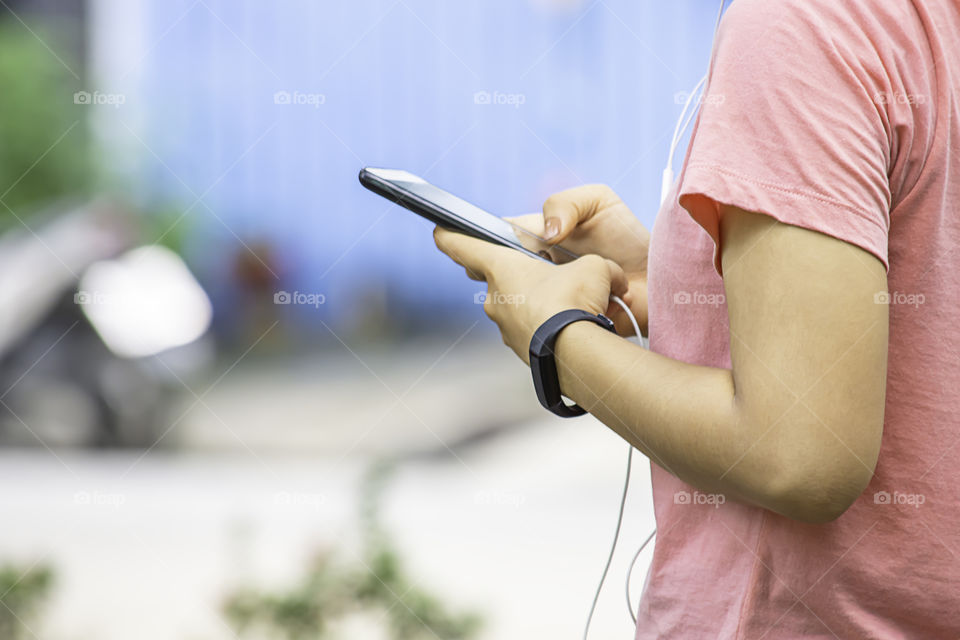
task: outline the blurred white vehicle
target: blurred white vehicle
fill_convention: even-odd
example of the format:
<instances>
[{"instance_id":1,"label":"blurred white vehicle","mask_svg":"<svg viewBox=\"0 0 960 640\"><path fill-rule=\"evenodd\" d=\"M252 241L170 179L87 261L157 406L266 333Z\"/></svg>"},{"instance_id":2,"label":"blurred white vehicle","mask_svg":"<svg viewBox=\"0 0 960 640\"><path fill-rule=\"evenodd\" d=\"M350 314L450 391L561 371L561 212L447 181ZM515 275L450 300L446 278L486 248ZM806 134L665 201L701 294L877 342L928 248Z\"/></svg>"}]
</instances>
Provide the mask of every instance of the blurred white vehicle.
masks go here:
<instances>
[{"instance_id":1,"label":"blurred white vehicle","mask_svg":"<svg viewBox=\"0 0 960 640\"><path fill-rule=\"evenodd\" d=\"M177 417L168 414L175 399L188 388L190 377L210 359L213 350L207 337L212 315L211 301L180 257L160 245L131 248L134 235L127 218L113 204L95 202L59 215L48 215L0 237L0 443L9 445L78 446L148 446L171 443L165 436Z\"/></svg>"}]
</instances>

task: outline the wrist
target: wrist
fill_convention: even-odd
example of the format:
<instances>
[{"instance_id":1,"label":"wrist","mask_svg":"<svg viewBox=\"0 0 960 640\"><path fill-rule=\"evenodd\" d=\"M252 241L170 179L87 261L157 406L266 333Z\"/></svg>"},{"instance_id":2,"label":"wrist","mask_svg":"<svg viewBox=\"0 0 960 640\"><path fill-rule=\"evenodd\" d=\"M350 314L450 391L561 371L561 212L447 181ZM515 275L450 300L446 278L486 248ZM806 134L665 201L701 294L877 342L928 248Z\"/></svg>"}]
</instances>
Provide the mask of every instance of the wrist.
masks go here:
<instances>
[{"instance_id":1,"label":"wrist","mask_svg":"<svg viewBox=\"0 0 960 640\"><path fill-rule=\"evenodd\" d=\"M567 394L578 388L578 383L584 382L572 364L577 360L577 355L584 352L593 339L604 331L601 327L583 322L570 325L560 332L554 350L557 367L557 375L561 392L575 402L585 407L588 411L592 410L596 398L579 396L575 398Z\"/></svg>"},{"instance_id":2,"label":"wrist","mask_svg":"<svg viewBox=\"0 0 960 640\"><path fill-rule=\"evenodd\" d=\"M558 416L565 417L572 417L584 414L584 409L576 405L569 405L563 401L563 393L560 378L560 371L563 367L557 351L557 344L561 337L567 335L572 327L579 325L590 325L602 331L615 333L615 328L612 321L604 316L581 309L567 309L557 313L546 320L535 332L530 342L529 357L535 390L542 406Z\"/></svg>"},{"instance_id":3,"label":"wrist","mask_svg":"<svg viewBox=\"0 0 960 640\"><path fill-rule=\"evenodd\" d=\"M574 349L582 348L587 343L591 340L591 336L596 335L595 330L599 330L601 333L605 331L600 327L591 323L582 322L569 325L562 330L558 335L554 350L558 364L562 364L570 354L572 354ZM561 384L563 381L563 370L566 367L560 366L561 374Z\"/></svg>"},{"instance_id":4,"label":"wrist","mask_svg":"<svg viewBox=\"0 0 960 640\"><path fill-rule=\"evenodd\" d=\"M543 306L537 309L528 316L529 337L527 341L528 345L534 334L534 333L548 321L556 315L564 311L580 310L593 315L606 312L603 310L598 310L592 309L589 305L585 305L573 300L568 301L562 301Z\"/></svg>"}]
</instances>

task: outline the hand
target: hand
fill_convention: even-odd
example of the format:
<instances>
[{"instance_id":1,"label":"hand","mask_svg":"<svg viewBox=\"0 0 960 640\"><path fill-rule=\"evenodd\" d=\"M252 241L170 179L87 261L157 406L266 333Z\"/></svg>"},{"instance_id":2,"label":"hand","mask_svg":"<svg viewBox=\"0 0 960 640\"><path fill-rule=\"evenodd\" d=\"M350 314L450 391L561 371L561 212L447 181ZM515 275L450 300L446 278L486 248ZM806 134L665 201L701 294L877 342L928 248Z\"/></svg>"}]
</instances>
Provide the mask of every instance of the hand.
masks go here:
<instances>
[{"instance_id":1,"label":"hand","mask_svg":"<svg viewBox=\"0 0 960 640\"><path fill-rule=\"evenodd\" d=\"M595 254L613 261L621 267L626 276L631 300L627 302L634 314L643 334L647 334L647 263L650 233L609 186L603 185L586 185L557 193L549 197L543 205L543 215L533 214L507 219L512 222L545 239L552 245L561 244L565 248L579 255ZM622 335L633 335L632 327L621 308L617 305L611 316ZM562 258L554 252L554 258Z\"/></svg>"},{"instance_id":2,"label":"hand","mask_svg":"<svg viewBox=\"0 0 960 640\"><path fill-rule=\"evenodd\" d=\"M437 227L433 234L438 248L466 269L469 277L487 282L488 290L483 310L499 326L503 340L523 361L529 364L529 344L534 332L545 321L558 312L568 309L579 308L595 314L611 312L614 305L609 299L611 294L629 299L626 276L616 263L592 254L562 265L553 265L530 257L518 251Z\"/></svg>"}]
</instances>

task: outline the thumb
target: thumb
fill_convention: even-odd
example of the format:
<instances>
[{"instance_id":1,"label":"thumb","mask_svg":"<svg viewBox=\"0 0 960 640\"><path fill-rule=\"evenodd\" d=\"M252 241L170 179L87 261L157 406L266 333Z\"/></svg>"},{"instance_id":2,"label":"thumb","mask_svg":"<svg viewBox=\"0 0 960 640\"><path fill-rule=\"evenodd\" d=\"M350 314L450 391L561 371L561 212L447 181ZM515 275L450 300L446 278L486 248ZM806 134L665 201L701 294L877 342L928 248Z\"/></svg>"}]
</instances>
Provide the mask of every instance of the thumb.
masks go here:
<instances>
[{"instance_id":1,"label":"thumb","mask_svg":"<svg viewBox=\"0 0 960 640\"><path fill-rule=\"evenodd\" d=\"M555 196L546 201L543 208L543 239L552 244L557 244L563 241L579 223L580 216L576 204L570 200L554 201Z\"/></svg>"},{"instance_id":2,"label":"thumb","mask_svg":"<svg viewBox=\"0 0 960 640\"><path fill-rule=\"evenodd\" d=\"M540 212L502 218L509 223L541 238L544 236L544 227L543 229L544 219Z\"/></svg>"},{"instance_id":3,"label":"thumb","mask_svg":"<svg viewBox=\"0 0 960 640\"><path fill-rule=\"evenodd\" d=\"M549 197L543 205L544 233L544 239L553 244L561 243L577 226L591 218L612 191L604 185L585 185L557 193Z\"/></svg>"}]
</instances>

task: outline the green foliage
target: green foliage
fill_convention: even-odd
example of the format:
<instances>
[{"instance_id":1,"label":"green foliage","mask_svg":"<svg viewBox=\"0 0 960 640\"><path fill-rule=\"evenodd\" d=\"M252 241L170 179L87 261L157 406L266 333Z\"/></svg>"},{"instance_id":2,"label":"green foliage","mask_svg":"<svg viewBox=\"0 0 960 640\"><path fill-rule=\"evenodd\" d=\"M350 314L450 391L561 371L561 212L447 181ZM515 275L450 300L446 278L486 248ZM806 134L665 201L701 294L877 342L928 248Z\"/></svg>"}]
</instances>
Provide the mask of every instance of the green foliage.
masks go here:
<instances>
[{"instance_id":1,"label":"green foliage","mask_svg":"<svg viewBox=\"0 0 960 640\"><path fill-rule=\"evenodd\" d=\"M286 640L326 640L330 637L330 624L354 612L369 611L384 620L392 640L470 640L480 628L481 620L476 614L451 614L439 599L416 585L407 575L399 556L379 522L380 498L392 471L392 464L378 464L373 467L364 482L361 501L364 550L356 566L340 566L328 555L317 558L301 584L283 593L262 593L255 590L243 590L231 595L225 606L226 615L240 634Z\"/></svg>"},{"instance_id":2,"label":"green foliage","mask_svg":"<svg viewBox=\"0 0 960 640\"><path fill-rule=\"evenodd\" d=\"M298 640L324 637L327 621L350 608L346 596L341 588L343 583L351 578L333 565L328 557L322 556L315 560L302 584L289 592L282 594L262 594L254 590L242 590L230 597L225 607L226 614L238 630L249 633L255 631L268 637L280 637Z\"/></svg>"},{"instance_id":3,"label":"green foliage","mask_svg":"<svg viewBox=\"0 0 960 640\"><path fill-rule=\"evenodd\" d=\"M195 205L192 211L186 211L187 206L179 206L168 201L150 203L141 222L142 232L142 242L149 244L157 244L182 255L188 238L195 230L197 217L203 215L201 205Z\"/></svg>"},{"instance_id":4,"label":"green foliage","mask_svg":"<svg viewBox=\"0 0 960 640\"><path fill-rule=\"evenodd\" d=\"M10 208L21 218L45 204L64 197L87 194L92 174L90 167L89 144L85 120L87 106L74 104L74 92L79 90L79 81L34 35L18 22L0 22L0 146L0 199L6 206L0 205L0 230L17 223ZM57 43L57 38L41 32L38 36L48 43ZM62 60L67 53L57 52Z\"/></svg>"},{"instance_id":5,"label":"green foliage","mask_svg":"<svg viewBox=\"0 0 960 640\"><path fill-rule=\"evenodd\" d=\"M47 567L32 567L27 569L10 565L0 566L0 638L7 640L20 640L34 636L29 626L36 616L52 584L53 577L52 570Z\"/></svg>"}]
</instances>

